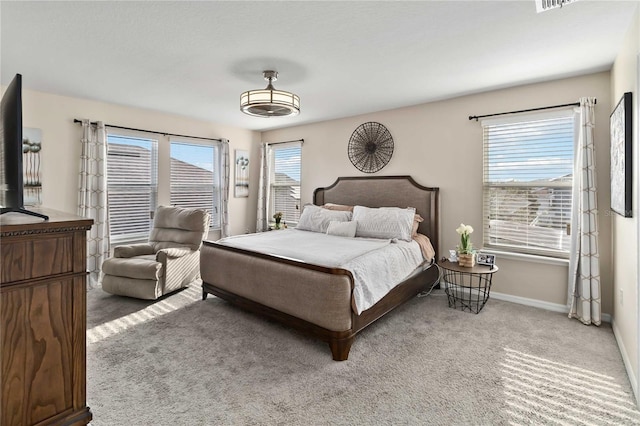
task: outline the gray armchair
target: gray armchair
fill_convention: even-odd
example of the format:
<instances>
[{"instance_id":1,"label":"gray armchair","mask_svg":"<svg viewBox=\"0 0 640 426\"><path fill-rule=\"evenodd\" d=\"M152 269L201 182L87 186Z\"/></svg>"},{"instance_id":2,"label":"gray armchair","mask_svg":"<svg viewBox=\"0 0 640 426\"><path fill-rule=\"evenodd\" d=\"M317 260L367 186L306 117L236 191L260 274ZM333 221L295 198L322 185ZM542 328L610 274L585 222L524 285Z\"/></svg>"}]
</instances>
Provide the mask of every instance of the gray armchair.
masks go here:
<instances>
[{"instance_id":1,"label":"gray armchair","mask_svg":"<svg viewBox=\"0 0 640 426\"><path fill-rule=\"evenodd\" d=\"M198 278L200 273L199 264L200 248L209 228L210 214L204 210L159 206L155 213L154 224L148 243L115 247L114 257L107 259L102 266L103 277L102 286L104 291L114 294L151 300L184 287Z\"/></svg>"}]
</instances>

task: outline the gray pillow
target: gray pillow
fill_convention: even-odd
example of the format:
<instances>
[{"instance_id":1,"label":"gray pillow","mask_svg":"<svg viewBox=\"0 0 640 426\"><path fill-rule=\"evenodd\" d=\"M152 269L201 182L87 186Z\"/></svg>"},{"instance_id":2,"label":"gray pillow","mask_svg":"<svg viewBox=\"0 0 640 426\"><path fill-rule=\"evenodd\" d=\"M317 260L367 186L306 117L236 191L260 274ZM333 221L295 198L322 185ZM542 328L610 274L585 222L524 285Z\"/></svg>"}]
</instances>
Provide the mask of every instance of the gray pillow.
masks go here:
<instances>
[{"instance_id":1,"label":"gray pillow","mask_svg":"<svg viewBox=\"0 0 640 426\"><path fill-rule=\"evenodd\" d=\"M392 239L397 239L407 241L411 241L412 237L412 231L415 212L415 208L405 208L391 207L371 208L360 206L354 206L353 220L357 222L357 226L356 237L362 237Z\"/></svg>"},{"instance_id":2,"label":"gray pillow","mask_svg":"<svg viewBox=\"0 0 640 426\"><path fill-rule=\"evenodd\" d=\"M307 205L302 212L296 228L302 230L326 233L331 221L346 222L350 221L352 213L347 211L336 211L324 209L322 207L314 205Z\"/></svg>"}]
</instances>

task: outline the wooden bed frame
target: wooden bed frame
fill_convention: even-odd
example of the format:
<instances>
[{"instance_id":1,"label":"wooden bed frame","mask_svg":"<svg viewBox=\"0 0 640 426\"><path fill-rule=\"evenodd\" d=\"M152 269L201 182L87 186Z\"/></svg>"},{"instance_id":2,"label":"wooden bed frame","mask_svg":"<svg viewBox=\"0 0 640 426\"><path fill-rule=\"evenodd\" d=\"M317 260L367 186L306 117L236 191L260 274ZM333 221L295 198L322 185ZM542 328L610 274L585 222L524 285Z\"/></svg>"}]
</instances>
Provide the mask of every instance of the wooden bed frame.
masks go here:
<instances>
[{"instance_id":1,"label":"wooden bed frame","mask_svg":"<svg viewBox=\"0 0 640 426\"><path fill-rule=\"evenodd\" d=\"M203 300L211 293L241 308L276 320L305 334L328 342L335 361L347 360L350 349L356 334L370 324L417 295L421 291L435 284L438 278L437 267L430 267L412 276L395 287L372 307L358 315L352 310L353 278L348 270L337 268L330 268L226 246L210 241L205 241L201 250L201 265ZM245 276L228 277L225 272L217 272L216 263L224 262L225 267L229 262L228 258L239 262L246 258L246 264L240 263L245 272L258 265L263 268L272 264L282 275L273 286L278 288L290 286L291 292L300 292L301 280L292 281L291 277L299 277L301 272L309 274L310 289L330 287L329 280L348 280L350 284L350 299L338 305L350 310L343 315L350 315L350 327L336 331L320 325L316 321L303 319L308 312L296 312L295 304L278 309L264 303L261 294L270 291L263 286L262 278L246 278L258 291L239 295L234 290L234 281L245 281ZM375 207L395 206L400 207L415 207L417 212L425 219L419 226L418 232L429 236L436 253L437 260L439 233L439 189L421 186L409 176L384 176L380 177L342 177L329 187L315 189L314 194L314 205L329 203ZM315 293L308 295L312 300Z\"/></svg>"}]
</instances>

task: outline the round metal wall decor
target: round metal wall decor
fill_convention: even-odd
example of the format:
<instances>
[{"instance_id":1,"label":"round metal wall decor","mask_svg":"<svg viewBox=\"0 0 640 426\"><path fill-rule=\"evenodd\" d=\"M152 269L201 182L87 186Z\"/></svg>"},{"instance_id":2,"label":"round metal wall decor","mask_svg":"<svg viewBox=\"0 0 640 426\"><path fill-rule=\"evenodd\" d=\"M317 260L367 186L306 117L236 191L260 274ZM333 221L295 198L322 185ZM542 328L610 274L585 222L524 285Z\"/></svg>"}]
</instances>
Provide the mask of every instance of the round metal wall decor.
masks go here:
<instances>
[{"instance_id":1,"label":"round metal wall decor","mask_svg":"<svg viewBox=\"0 0 640 426\"><path fill-rule=\"evenodd\" d=\"M355 167L361 171L367 173L373 173L378 171L388 164L392 156L394 148L393 138L387 128L382 124L375 122L366 122L357 127L351 136L348 146L348 155L350 160Z\"/></svg>"}]
</instances>

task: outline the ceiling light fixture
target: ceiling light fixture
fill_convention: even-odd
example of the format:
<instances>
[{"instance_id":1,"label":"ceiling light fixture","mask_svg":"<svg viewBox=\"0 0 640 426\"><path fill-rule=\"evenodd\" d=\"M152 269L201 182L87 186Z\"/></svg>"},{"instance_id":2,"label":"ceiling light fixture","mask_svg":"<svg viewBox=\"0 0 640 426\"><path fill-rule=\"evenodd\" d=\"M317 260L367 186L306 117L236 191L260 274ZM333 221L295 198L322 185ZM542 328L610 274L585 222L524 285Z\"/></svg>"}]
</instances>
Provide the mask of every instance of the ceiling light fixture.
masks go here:
<instances>
[{"instance_id":1,"label":"ceiling light fixture","mask_svg":"<svg viewBox=\"0 0 640 426\"><path fill-rule=\"evenodd\" d=\"M277 71L267 70L262 72L264 77L269 83L265 89L252 90L242 93L240 99L240 107L241 111L249 115L260 117L275 117L295 115L299 114L300 110L300 101L299 96L289 92L277 90L273 87L272 83L277 80L278 75Z\"/></svg>"},{"instance_id":2,"label":"ceiling light fixture","mask_svg":"<svg viewBox=\"0 0 640 426\"><path fill-rule=\"evenodd\" d=\"M578 0L536 0L536 9L538 13L540 13L551 9L564 7L562 6L569 3L577 1Z\"/></svg>"}]
</instances>

